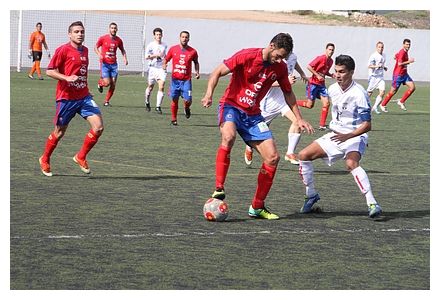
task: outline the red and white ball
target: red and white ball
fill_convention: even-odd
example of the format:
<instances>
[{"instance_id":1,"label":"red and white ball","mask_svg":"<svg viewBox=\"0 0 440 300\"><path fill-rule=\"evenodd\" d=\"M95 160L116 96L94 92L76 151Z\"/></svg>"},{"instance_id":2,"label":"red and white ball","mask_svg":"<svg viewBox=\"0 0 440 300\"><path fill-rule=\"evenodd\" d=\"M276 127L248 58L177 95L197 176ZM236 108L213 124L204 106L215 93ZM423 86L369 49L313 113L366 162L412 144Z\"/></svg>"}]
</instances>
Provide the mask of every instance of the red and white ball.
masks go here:
<instances>
[{"instance_id":1,"label":"red and white ball","mask_svg":"<svg viewBox=\"0 0 440 300\"><path fill-rule=\"evenodd\" d=\"M203 209L204 216L206 220L211 221L225 221L228 216L228 210L229 212L228 206L226 202L215 198L209 198L206 202Z\"/></svg>"}]
</instances>

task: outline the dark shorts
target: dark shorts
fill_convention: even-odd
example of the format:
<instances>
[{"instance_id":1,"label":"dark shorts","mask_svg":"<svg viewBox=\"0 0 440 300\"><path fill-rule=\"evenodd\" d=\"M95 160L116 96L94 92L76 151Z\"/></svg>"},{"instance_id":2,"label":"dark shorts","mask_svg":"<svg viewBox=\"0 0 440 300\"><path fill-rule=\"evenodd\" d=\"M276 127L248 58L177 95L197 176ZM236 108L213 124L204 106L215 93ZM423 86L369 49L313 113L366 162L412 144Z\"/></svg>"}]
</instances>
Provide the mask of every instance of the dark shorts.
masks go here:
<instances>
[{"instance_id":1,"label":"dark shorts","mask_svg":"<svg viewBox=\"0 0 440 300\"><path fill-rule=\"evenodd\" d=\"M173 99L177 99L180 97L184 98L187 101L192 101L192 84L191 79L189 80L183 80L173 79L171 80L169 96Z\"/></svg>"},{"instance_id":2,"label":"dark shorts","mask_svg":"<svg viewBox=\"0 0 440 300\"><path fill-rule=\"evenodd\" d=\"M42 51L32 51L33 62L37 61L41 61L42 55Z\"/></svg>"},{"instance_id":3,"label":"dark shorts","mask_svg":"<svg viewBox=\"0 0 440 300\"><path fill-rule=\"evenodd\" d=\"M398 89L402 83L404 86L408 81L412 82L413 81L409 74L404 74L406 75L399 75L393 76L392 85L394 89Z\"/></svg>"},{"instance_id":4,"label":"dark shorts","mask_svg":"<svg viewBox=\"0 0 440 300\"><path fill-rule=\"evenodd\" d=\"M321 96L328 97L328 92L326 87L324 86L326 85L321 85L309 84L309 82L306 86L306 98L313 101L318 98L319 98L320 100Z\"/></svg>"}]
</instances>

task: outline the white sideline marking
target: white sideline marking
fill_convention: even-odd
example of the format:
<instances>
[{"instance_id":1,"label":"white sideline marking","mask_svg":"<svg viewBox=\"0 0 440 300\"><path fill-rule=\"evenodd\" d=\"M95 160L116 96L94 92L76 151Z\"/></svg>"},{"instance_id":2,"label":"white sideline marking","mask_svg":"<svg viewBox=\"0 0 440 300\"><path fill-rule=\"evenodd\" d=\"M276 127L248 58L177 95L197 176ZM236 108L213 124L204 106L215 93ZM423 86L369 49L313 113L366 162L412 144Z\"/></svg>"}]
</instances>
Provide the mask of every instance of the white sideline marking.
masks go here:
<instances>
[{"instance_id":1,"label":"white sideline marking","mask_svg":"<svg viewBox=\"0 0 440 300\"><path fill-rule=\"evenodd\" d=\"M357 233L370 232L374 233L381 232L425 232L430 233L430 228L390 228L388 229L375 230L367 229L348 229L336 230L332 229L326 230L295 230L287 231L283 230L279 231L271 231L267 230L263 231L233 232L224 231L212 232L192 232L160 233L162 232L154 233L124 234L101 234L79 235L52 235L39 237L19 236L12 236L11 239L25 240L40 239L94 239L117 238L130 239L148 237L171 237L194 236L232 235L251 235L282 234L292 235L293 234L317 234L340 233Z\"/></svg>"}]
</instances>

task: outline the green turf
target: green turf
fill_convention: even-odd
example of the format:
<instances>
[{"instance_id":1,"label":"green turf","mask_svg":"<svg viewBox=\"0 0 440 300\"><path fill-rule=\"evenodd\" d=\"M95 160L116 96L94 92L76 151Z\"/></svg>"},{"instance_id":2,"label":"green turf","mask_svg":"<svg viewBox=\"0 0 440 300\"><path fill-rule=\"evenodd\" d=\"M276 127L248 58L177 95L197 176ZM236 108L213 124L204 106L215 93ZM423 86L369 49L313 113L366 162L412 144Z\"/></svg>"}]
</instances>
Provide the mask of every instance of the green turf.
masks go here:
<instances>
[{"instance_id":1,"label":"green turf","mask_svg":"<svg viewBox=\"0 0 440 300\"><path fill-rule=\"evenodd\" d=\"M138 75L120 76L110 109L101 106L105 125L104 134L88 157L92 175L84 175L71 159L80 147L89 125L78 116L72 121L69 129L52 156L53 177L49 178L41 174L38 163L46 139L53 127L55 81L47 78L43 81L31 81L22 73L11 72L10 219L10 289L17 289L364 289L430 289L429 108L429 84L417 83L417 91L407 102L408 112L401 111L394 102L389 104L389 114L373 115L373 129L370 133L369 147L361 164L369 175L374 194L383 207L384 215L378 222L368 218L365 200L341 161L330 168L321 161L315 161L316 181L324 213L304 216L299 214L304 192L296 167L284 161L280 162L273 187L267 199L267 205L282 218L277 221L255 220L247 217L247 209L254 194L260 159L256 157L253 166L247 169L243 160L244 143L238 138L231 155L231 165L226 184L230 214L227 222L213 223L205 221L202 215L203 204L213 191L215 160L219 137L216 121L216 104L209 110L200 106L207 79L193 80L192 119L186 120L180 102L179 127L170 126L169 99L164 100L164 114L147 113L144 108L145 80ZM279 117L271 126L280 152L284 154L287 144L288 121ZM302 109L304 116L316 126L319 119L320 103L312 110ZM105 96L96 92L97 75L90 75L89 83L100 106ZM300 149L322 134L318 132L312 136L303 136L299 145ZM298 98L304 98L304 85L300 82L295 88ZM227 82L221 81L216 92L217 100Z\"/></svg>"}]
</instances>

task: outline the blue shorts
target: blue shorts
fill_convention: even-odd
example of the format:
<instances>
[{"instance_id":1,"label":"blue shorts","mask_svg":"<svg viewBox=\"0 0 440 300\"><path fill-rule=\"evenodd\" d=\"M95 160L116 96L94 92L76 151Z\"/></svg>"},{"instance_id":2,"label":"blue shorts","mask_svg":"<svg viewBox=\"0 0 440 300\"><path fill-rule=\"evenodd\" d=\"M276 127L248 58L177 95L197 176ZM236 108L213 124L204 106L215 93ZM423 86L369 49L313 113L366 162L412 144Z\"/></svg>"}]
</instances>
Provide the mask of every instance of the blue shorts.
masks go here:
<instances>
[{"instance_id":1,"label":"blue shorts","mask_svg":"<svg viewBox=\"0 0 440 300\"><path fill-rule=\"evenodd\" d=\"M104 78L116 78L118 75L118 65L117 63L113 64L110 64L102 63L101 68L101 77Z\"/></svg>"},{"instance_id":2,"label":"blue shorts","mask_svg":"<svg viewBox=\"0 0 440 300\"><path fill-rule=\"evenodd\" d=\"M267 140L273 138L272 134L269 128L265 122L261 114L249 116L246 113L235 107L221 103L218 108L218 116L219 124L226 122L233 122L236 127L238 132L242 138L247 144L251 141L258 141Z\"/></svg>"},{"instance_id":3,"label":"blue shorts","mask_svg":"<svg viewBox=\"0 0 440 300\"><path fill-rule=\"evenodd\" d=\"M407 84L405 83L409 81L411 82L413 81L409 74L404 74L406 75L400 76L399 75L393 76L392 82L392 86L394 89L398 89L399 88L401 84Z\"/></svg>"},{"instance_id":4,"label":"blue shorts","mask_svg":"<svg viewBox=\"0 0 440 300\"><path fill-rule=\"evenodd\" d=\"M192 101L192 84L191 80L186 80L171 79L171 82L169 96L173 99L177 99L180 97L184 98L187 101Z\"/></svg>"},{"instance_id":5,"label":"blue shorts","mask_svg":"<svg viewBox=\"0 0 440 300\"><path fill-rule=\"evenodd\" d=\"M90 95L83 99L77 100L62 100L56 101L56 114L54 118L54 124L59 126L63 126L68 125L73 118L77 113L81 115L85 120L88 116L96 115L100 115L101 112L98 106Z\"/></svg>"},{"instance_id":6,"label":"blue shorts","mask_svg":"<svg viewBox=\"0 0 440 300\"><path fill-rule=\"evenodd\" d=\"M328 97L328 92L326 87L324 86L326 85L321 85L309 84L309 82L306 86L306 95L307 99L314 101L316 99L322 97L320 96Z\"/></svg>"}]
</instances>

